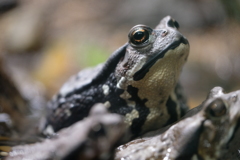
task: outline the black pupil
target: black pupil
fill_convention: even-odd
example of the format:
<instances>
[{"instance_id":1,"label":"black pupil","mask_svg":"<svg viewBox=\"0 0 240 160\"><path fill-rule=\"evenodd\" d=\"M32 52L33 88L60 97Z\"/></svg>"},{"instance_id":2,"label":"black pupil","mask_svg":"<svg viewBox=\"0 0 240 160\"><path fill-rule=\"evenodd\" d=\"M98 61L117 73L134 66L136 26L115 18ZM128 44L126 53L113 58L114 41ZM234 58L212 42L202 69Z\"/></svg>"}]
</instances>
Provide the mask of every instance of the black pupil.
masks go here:
<instances>
[{"instance_id":1,"label":"black pupil","mask_svg":"<svg viewBox=\"0 0 240 160\"><path fill-rule=\"evenodd\" d=\"M134 39L137 40L142 40L140 39L144 38L145 34L144 36L144 32L140 31L136 32L134 35Z\"/></svg>"},{"instance_id":2,"label":"black pupil","mask_svg":"<svg viewBox=\"0 0 240 160\"><path fill-rule=\"evenodd\" d=\"M132 43L135 44L142 44L146 42L149 38L149 34L148 31L141 29L142 30L138 30L133 33L132 38Z\"/></svg>"}]
</instances>

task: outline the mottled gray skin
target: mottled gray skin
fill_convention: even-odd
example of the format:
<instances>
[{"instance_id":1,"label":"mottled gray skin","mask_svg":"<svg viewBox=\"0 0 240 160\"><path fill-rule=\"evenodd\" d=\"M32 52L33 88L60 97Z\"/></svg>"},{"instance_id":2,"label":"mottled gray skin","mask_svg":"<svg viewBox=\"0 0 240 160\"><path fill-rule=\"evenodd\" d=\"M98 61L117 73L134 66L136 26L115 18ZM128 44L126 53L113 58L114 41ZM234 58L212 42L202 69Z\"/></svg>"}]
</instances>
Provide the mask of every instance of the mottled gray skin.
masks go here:
<instances>
[{"instance_id":1,"label":"mottled gray skin","mask_svg":"<svg viewBox=\"0 0 240 160\"><path fill-rule=\"evenodd\" d=\"M186 112L187 108L185 103L185 99L182 95L180 87L177 84L180 73L188 57L189 51L189 44L187 40L178 30L179 26L177 22L169 16L161 20L158 26L154 29L144 25L138 25L133 27L128 34L129 42L124 45L114 52L105 63L94 68L85 70L74 76L65 84L49 104L47 121L44 129L44 133L49 134L56 132L77 122L88 116L90 110L93 105L97 103L103 103L110 112L119 114L125 117L125 122L129 127L134 137L140 135L148 131L160 128L178 120ZM143 38L141 33L145 33Z\"/></svg>"},{"instance_id":2,"label":"mottled gray skin","mask_svg":"<svg viewBox=\"0 0 240 160\"><path fill-rule=\"evenodd\" d=\"M179 159L190 160L205 160L230 159L232 160L239 159L240 156L238 152L240 145L239 135L235 135L239 132L240 110L240 90L226 94L223 93L223 89L220 87L216 87L211 90L209 95L202 105L192 110L181 120L177 123L173 125L161 134L161 130L150 137L149 135L132 141L122 146L118 147L115 159L128 160L144 160L148 159L155 160L175 160Z\"/></svg>"}]
</instances>

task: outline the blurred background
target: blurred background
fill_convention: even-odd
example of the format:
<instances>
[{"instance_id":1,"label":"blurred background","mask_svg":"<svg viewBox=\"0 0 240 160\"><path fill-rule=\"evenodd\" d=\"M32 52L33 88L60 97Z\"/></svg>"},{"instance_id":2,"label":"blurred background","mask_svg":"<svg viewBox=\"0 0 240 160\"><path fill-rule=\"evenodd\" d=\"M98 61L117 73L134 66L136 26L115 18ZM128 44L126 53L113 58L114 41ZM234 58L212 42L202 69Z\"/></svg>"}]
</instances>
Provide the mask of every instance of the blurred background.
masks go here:
<instances>
[{"instance_id":1,"label":"blurred background","mask_svg":"<svg viewBox=\"0 0 240 160\"><path fill-rule=\"evenodd\" d=\"M51 98L68 78L82 69L86 67L93 66L106 60L112 52L128 41L127 35L130 28L137 24L145 24L154 28L164 16L170 15L180 23L180 30L189 40L191 49L189 59L182 72L180 80L188 97L190 107L194 107L202 102L211 88L215 86L222 86L227 92L240 89L240 0L233 0L229 1L223 0L154 0L113 0L86 0L1 0L0 3L0 57L2 65L7 72L12 76L20 89L26 97L33 98L34 93L44 94L47 98Z\"/></svg>"}]
</instances>

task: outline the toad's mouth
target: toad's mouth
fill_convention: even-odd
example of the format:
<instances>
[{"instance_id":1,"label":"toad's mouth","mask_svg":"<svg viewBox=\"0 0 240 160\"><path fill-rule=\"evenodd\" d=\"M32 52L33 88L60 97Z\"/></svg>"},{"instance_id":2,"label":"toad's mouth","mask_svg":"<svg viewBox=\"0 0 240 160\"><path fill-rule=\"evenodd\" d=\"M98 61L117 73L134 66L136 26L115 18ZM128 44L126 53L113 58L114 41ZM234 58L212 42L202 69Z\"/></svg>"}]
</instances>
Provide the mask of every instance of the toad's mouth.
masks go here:
<instances>
[{"instance_id":1,"label":"toad's mouth","mask_svg":"<svg viewBox=\"0 0 240 160\"><path fill-rule=\"evenodd\" d=\"M182 36L179 40L174 42L167 47L163 50L161 51L153 57L147 62L143 65L143 67L134 74L133 79L136 81L143 79L147 73L148 73L150 68L155 64L157 60L163 58L166 53L170 50L174 50L176 48L182 43L186 45L189 44L187 39L183 37Z\"/></svg>"}]
</instances>

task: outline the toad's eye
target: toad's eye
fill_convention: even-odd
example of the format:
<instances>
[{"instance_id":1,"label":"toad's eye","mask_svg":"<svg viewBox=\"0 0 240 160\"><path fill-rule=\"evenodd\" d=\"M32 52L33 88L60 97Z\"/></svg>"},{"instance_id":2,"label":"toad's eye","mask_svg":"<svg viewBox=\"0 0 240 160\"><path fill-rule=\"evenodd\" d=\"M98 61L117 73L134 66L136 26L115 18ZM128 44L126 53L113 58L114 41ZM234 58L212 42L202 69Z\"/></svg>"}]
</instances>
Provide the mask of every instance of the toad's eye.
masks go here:
<instances>
[{"instance_id":1,"label":"toad's eye","mask_svg":"<svg viewBox=\"0 0 240 160\"><path fill-rule=\"evenodd\" d=\"M214 101L210 103L209 107L209 111L208 111L210 115L210 116L215 117L220 117L226 114L227 112L227 108L224 102L222 101L224 100L218 99L214 100Z\"/></svg>"},{"instance_id":2,"label":"toad's eye","mask_svg":"<svg viewBox=\"0 0 240 160\"><path fill-rule=\"evenodd\" d=\"M141 47L145 46L149 44L150 37L152 30L152 29L146 26L140 25L138 25L134 27L130 30L129 35L129 40L130 44L134 47Z\"/></svg>"},{"instance_id":3,"label":"toad's eye","mask_svg":"<svg viewBox=\"0 0 240 160\"><path fill-rule=\"evenodd\" d=\"M141 29L137 29L139 30L134 31L131 36L131 41L132 43L137 45L140 44L144 43L149 40L149 34L147 30Z\"/></svg>"}]
</instances>

